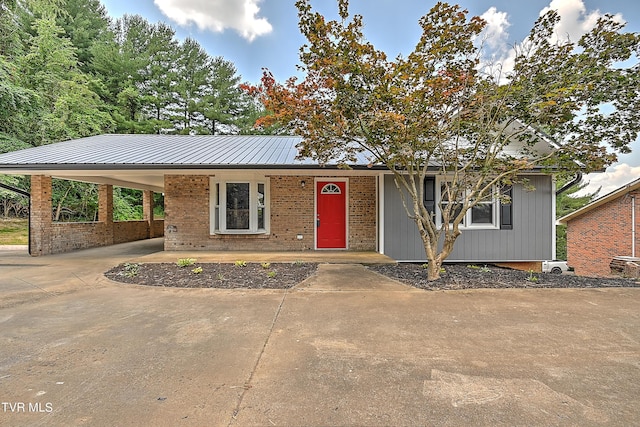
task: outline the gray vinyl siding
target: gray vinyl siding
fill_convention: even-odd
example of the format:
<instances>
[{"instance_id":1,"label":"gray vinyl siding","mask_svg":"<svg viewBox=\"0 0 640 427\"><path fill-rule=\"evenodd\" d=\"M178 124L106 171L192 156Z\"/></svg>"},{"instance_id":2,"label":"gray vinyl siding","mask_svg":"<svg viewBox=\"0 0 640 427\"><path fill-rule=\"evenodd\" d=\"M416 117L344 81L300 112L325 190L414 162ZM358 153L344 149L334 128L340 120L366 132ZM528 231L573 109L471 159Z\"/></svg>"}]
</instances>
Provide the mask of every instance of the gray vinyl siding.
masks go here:
<instances>
[{"instance_id":1,"label":"gray vinyl siding","mask_svg":"<svg viewBox=\"0 0 640 427\"><path fill-rule=\"evenodd\" d=\"M520 185L513 185L513 230L477 230L467 229L462 231L455 244L454 251L446 261L485 262L538 261L552 258L552 241L554 221L552 217L553 190L551 176L535 175L528 177L536 191L527 191ZM427 259L417 227L413 221L408 218L392 176L386 175L384 179L384 253L399 261L422 261Z\"/></svg>"}]
</instances>

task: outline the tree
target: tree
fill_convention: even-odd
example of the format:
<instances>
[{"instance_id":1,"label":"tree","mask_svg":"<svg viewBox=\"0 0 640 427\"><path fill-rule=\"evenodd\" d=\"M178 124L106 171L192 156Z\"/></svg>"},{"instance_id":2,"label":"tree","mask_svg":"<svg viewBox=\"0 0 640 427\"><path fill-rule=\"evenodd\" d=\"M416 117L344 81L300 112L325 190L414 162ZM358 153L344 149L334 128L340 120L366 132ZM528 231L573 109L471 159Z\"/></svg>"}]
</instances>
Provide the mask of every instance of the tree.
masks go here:
<instances>
[{"instance_id":1,"label":"tree","mask_svg":"<svg viewBox=\"0 0 640 427\"><path fill-rule=\"evenodd\" d=\"M203 112L207 126L211 134L222 133L229 133L238 125L242 126L238 119L246 115L248 108L248 102L250 102L239 87L240 79L234 64L220 57L212 58L209 80L209 87L203 103Z\"/></svg>"},{"instance_id":2,"label":"tree","mask_svg":"<svg viewBox=\"0 0 640 427\"><path fill-rule=\"evenodd\" d=\"M196 40L187 37L180 47L180 53L177 59L176 67L180 78L175 88L177 95L177 106L175 110L174 121L176 129L181 133L187 134L194 131L202 134L203 117L203 105L208 87L208 80L211 70L211 58Z\"/></svg>"},{"instance_id":3,"label":"tree","mask_svg":"<svg viewBox=\"0 0 640 427\"><path fill-rule=\"evenodd\" d=\"M91 87L97 83L79 70L74 48L68 38L64 37L64 30L58 26L53 18L41 18L34 21L35 36L31 38L29 50L19 62L23 87L38 93L38 112L34 115L32 125L36 130L29 142L33 145L47 144L51 142L99 134L111 128L112 122L106 108Z\"/></svg>"},{"instance_id":4,"label":"tree","mask_svg":"<svg viewBox=\"0 0 640 427\"><path fill-rule=\"evenodd\" d=\"M80 69L84 72L89 72L92 58L92 47L97 41L102 40L107 32L110 21L106 10L99 0L65 0L64 13L59 14L57 18L57 24L65 30L65 33L69 38L75 48Z\"/></svg>"},{"instance_id":5,"label":"tree","mask_svg":"<svg viewBox=\"0 0 640 427\"><path fill-rule=\"evenodd\" d=\"M174 65L177 59L180 47L175 39L175 31L162 22L150 27L151 35L147 49L149 61L147 67L143 70L144 80L141 84L141 90L145 103L145 111L154 133L158 133L163 129L167 129L171 127L169 107L177 101L174 88L178 82L178 75Z\"/></svg>"},{"instance_id":6,"label":"tree","mask_svg":"<svg viewBox=\"0 0 640 427\"><path fill-rule=\"evenodd\" d=\"M145 99L141 91L151 68L150 61L149 47L152 39L152 27L145 19L138 15L125 15L113 23L100 42L93 45L91 49L91 68L102 83L99 92L101 99L111 107L111 113L116 124L116 131L126 133L149 133L146 124L146 118L143 114L145 109Z\"/></svg>"},{"instance_id":7,"label":"tree","mask_svg":"<svg viewBox=\"0 0 640 427\"><path fill-rule=\"evenodd\" d=\"M615 65L640 53L640 36L621 32L624 27L608 15L600 19L593 30L576 43L567 40L551 42L559 15L551 11L539 19L524 44L518 46L514 70L501 72L500 68L482 62L484 48L482 34L486 22L477 17L469 18L462 8L438 2L419 22L423 32L414 50L406 57L391 59L364 39L362 16L349 17L348 0L338 0L340 20L329 21L312 10L308 0L298 0L299 26L308 43L301 48L303 80L292 78L281 84L266 70L261 83L263 102L271 113L257 124L283 123L304 139L299 146L300 154L322 163L335 162L346 166L364 152L373 164L383 164L392 172L407 214L415 221L429 261L428 280L438 279L442 262L450 255L467 212L486 200L505 197L499 188L516 183L527 184L521 173L548 168L556 172L569 173L577 169L596 170L614 161L617 152L629 152L629 144L636 139L640 125L639 74L631 68ZM425 178L435 172L446 178L441 187L442 198L434 204L425 204Z\"/></svg>"}]
</instances>

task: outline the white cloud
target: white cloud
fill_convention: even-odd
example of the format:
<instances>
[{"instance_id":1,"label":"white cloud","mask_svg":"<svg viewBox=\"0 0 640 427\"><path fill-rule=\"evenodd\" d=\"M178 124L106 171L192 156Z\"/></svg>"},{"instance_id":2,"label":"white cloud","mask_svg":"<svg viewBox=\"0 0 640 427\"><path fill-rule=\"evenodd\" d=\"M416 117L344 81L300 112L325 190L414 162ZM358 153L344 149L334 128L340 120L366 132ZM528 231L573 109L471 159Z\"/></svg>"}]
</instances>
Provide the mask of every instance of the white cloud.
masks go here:
<instances>
[{"instance_id":1,"label":"white cloud","mask_svg":"<svg viewBox=\"0 0 640 427\"><path fill-rule=\"evenodd\" d=\"M565 40L568 38L572 41L578 41L581 37L592 29L596 25L597 20L604 15L598 10L588 12L584 4L583 0L552 0L548 6L541 10L540 17L550 10L556 10L560 16L560 20L555 28L554 42L560 40ZM621 13L614 16L620 22L624 22Z\"/></svg>"},{"instance_id":2,"label":"white cloud","mask_svg":"<svg viewBox=\"0 0 640 427\"><path fill-rule=\"evenodd\" d=\"M495 50L504 50L507 44L508 36L508 32L507 30L511 24L509 23L507 13L498 11L496 7L492 7L480 16L487 24L484 30L484 36L489 47Z\"/></svg>"},{"instance_id":3,"label":"white cloud","mask_svg":"<svg viewBox=\"0 0 640 427\"><path fill-rule=\"evenodd\" d=\"M256 37L271 33L272 25L264 18L258 16L260 10L259 3L263 0L154 0L154 2L164 15L178 24L184 26L195 24L200 30L209 30L215 32L222 32L228 29L236 30L240 35L249 41L253 41Z\"/></svg>"},{"instance_id":4,"label":"white cloud","mask_svg":"<svg viewBox=\"0 0 640 427\"><path fill-rule=\"evenodd\" d=\"M600 188L600 192L598 193L598 197L603 196L611 192L636 179L640 178L640 166L631 166L625 163L621 163L607 168L605 172L601 173L592 173L584 176L583 181L590 182L588 186L576 193L577 197L578 196L594 192Z\"/></svg>"},{"instance_id":5,"label":"white cloud","mask_svg":"<svg viewBox=\"0 0 640 427\"><path fill-rule=\"evenodd\" d=\"M560 20L555 29L554 41L570 39L575 42L583 35L590 31L596 24L598 19L604 15L599 10L587 11L583 0L551 0L548 6L539 11L541 16L550 10L556 10L560 16ZM498 11L494 6L480 16L487 22L485 42L490 49L490 58L485 60L485 63L499 64L502 72L502 79L504 82L504 76L513 70L516 53L512 46L508 46L508 29L510 24L506 13ZM625 22L621 14L615 14L615 19L620 22Z\"/></svg>"},{"instance_id":6,"label":"white cloud","mask_svg":"<svg viewBox=\"0 0 640 427\"><path fill-rule=\"evenodd\" d=\"M496 7L492 7L479 16L487 23L481 35L476 41L484 44L484 57L482 61L481 67L484 71L496 76L501 81L505 81L506 73L510 72L513 68L515 63L515 53L508 43L509 34L507 29L511 26L506 12L498 11Z\"/></svg>"}]
</instances>

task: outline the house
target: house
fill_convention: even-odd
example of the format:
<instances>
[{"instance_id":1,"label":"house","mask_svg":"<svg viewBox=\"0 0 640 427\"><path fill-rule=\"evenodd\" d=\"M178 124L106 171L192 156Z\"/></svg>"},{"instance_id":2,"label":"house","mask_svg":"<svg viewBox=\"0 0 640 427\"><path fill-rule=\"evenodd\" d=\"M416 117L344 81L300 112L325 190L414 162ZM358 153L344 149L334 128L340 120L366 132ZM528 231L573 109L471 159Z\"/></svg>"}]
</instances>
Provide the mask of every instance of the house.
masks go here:
<instances>
[{"instance_id":1,"label":"house","mask_svg":"<svg viewBox=\"0 0 640 427\"><path fill-rule=\"evenodd\" d=\"M371 166L364 155L348 170L332 165L321 166L307 159L297 159L299 138L287 136L100 135L0 155L0 173L32 175L31 243L33 255L41 255L165 234L165 250L268 250L279 251L324 250L378 251L400 261L424 261L426 257L416 225L407 217L391 174L383 165ZM527 177L536 190L528 191L518 184L511 188L512 204L501 204L498 197L470 211L449 261L484 263L506 263L528 269L539 269L541 260L555 258L555 186L552 176L532 170ZM51 221L51 177L99 183L100 203L99 221L95 223L58 224ZM112 189L114 185L144 190L145 220L135 224L114 223L112 219ZM428 202L437 205L442 177L435 173L424 182ZM151 203L153 192L164 192L165 221L154 220Z\"/></svg>"},{"instance_id":2,"label":"house","mask_svg":"<svg viewBox=\"0 0 640 427\"><path fill-rule=\"evenodd\" d=\"M637 232L640 228L640 178L636 180L614 191L595 200L589 204L559 219L560 223L567 225L567 259L569 266L573 267L577 275L596 276L611 276L610 265L614 257L630 257L634 258L640 256L640 239Z\"/></svg>"}]
</instances>

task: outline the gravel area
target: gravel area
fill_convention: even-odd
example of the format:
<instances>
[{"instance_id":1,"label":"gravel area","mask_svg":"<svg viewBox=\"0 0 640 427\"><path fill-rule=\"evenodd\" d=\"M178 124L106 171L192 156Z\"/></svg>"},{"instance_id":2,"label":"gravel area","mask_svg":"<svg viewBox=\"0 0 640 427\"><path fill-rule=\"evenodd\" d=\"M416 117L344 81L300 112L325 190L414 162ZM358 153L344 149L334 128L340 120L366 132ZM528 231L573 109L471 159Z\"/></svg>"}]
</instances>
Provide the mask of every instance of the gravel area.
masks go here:
<instances>
[{"instance_id":1,"label":"gravel area","mask_svg":"<svg viewBox=\"0 0 640 427\"><path fill-rule=\"evenodd\" d=\"M612 278L597 278L577 276L570 273L559 274L541 273L532 273L491 266L468 264L453 264L445 265L440 279L432 282L426 281L426 272L421 264L401 263L402 264L378 265L370 265L370 269L384 275L420 289L429 290L452 290L490 288L593 288L616 287L640 287L640 282L636 279Z\"/></svg>"},{"instance_id":2,"label":"gravel area","mask_svg":"<svg viewBox=\"0 0 640 427\"><path fill-rule=\"evenodd\" d=\"M196 263L192 265L181 267L174 263L156 263L122 264L106 272L105 276L112 280L127 283L152 286L194 288L213 288L284 289L293 287L315 273L318 263L298 263L274 263L268 264L248 263L244 266L239 266L232 263ZM492 266L455 264L445 265L440 279L430 282L426 280L426 272L421 264L402 263L392 264L368 265L369 269L417 288L428 290L451 290L493 288L593 288L616 287L640 287L640 282L636 279L610 278L593 278L564 274L531 273Z\"/></svg>"}]
</instances>

